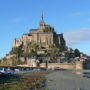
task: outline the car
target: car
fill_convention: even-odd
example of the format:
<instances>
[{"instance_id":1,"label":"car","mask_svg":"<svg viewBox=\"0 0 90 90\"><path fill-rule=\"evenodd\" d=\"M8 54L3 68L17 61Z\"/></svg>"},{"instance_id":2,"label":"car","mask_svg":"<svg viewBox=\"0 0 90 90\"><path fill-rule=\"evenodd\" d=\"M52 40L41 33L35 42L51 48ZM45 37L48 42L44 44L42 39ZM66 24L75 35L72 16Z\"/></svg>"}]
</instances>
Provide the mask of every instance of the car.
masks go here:
<instances>
[{"instance_id":1,"label":"car","mask_svg":"<svg viewBox=\"0 0 90 90\"><path fill-rule=\"evenodd\" d=\"M14 71L9 68L5 70L6 74L14 74Z\"/></svg>"},{"instance_id":2,"label":"car","mask_svg":"<svg viewBox=\"0 0 90 90\"><path fill-rule=\"evenodd\" d=\"M35 69L32 70L34 71L40 71L40 69L39 68L35 68Z\"/></svg>"},{"instance_id":3,"label":"car","mask_svg":"<svg viewBox=\"0 0 90 90\"><path fill-rule=\"evenodd\" d=\"M6 75L5 68L0 68L0 76L2 76Z\"/></svg>"},{"instance_id":4,"label":"car","mask_svg":"<svg viewBox=\"0 0 90 90\"><path fill-rule=\"evenodd\" d=\"M55 67L54 71L55 70L57 70L57 71L61 69L59 67Z\"/></svg>"},{"instance_id":5,"label":"car","mask_svg":"<svg viewBox=\"0 0 90 90\"><path fill-rule=\"evenodd\" d=\"M0 73L4 73L5 72L5 68L0 68Z\"/></svg>"},{"instance_id":6,"label":"car","mask_svg":"<svg viewBox=\"0 0 90 90\"><path fill-rule=\"evenodd\" d=\"M1 75L7 75L14 74L14 70L13 72L10 68L5 69L7 68L0 68L0 71Z\"/></svg>"},{"instance_id":7,"label":"car","mask_svg":"<svg viewBox=\"0 0 90 90\"><path fill-rule=\"evenodd\" d=\"M83 73L83 77L85 77L90 78L90 73Z\"/></svg>"},{"instance_id":8,"label":"car","mask_svg":"<svg viewBox=\"0 0 90 90\"><path fill-rule=\"evenodd\" d=\"M17 69L14 69L15 72L19 72L21 70Z\"/></svg>"}]
</instances>

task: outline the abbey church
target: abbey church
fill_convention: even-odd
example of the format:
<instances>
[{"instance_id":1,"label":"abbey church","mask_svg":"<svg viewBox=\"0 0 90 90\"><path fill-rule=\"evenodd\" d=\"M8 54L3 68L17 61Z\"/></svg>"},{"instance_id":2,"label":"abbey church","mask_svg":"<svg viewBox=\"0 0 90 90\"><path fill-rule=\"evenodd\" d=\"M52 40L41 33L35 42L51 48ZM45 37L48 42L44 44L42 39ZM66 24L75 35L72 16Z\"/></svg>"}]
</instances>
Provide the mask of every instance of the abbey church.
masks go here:
<instances>
[{"instance_id":1,"label":"abbey church","mask_svg":"<svg viewBox=\"0 0 90 90\"><path fill-rule=\"evenodd\" d=\"M13 48L16 47L18 47L23 44L24 45L25 45L30 42L31 42L35 43L41 47L46 48L47 48L51 45L53 45L57 47L58 48L62 47L60 46L65 46L66 45L65 41L63 37L63 34L57 34L54 29L54 28L49 25L45 24L43 17L43 15L42 13L41 19L39 23L39 27L36 29L30 29L29 33L25 34L23 34L21 38L18 38L13 41Z\"/></svg>"}]
</instances>

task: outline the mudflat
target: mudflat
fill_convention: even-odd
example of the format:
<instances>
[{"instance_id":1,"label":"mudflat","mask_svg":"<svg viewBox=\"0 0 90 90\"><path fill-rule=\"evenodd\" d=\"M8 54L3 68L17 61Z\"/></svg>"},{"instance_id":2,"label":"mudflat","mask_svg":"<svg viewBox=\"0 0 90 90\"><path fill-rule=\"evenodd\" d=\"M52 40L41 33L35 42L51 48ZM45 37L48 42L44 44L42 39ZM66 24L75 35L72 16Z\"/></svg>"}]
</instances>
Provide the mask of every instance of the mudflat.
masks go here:
<instances>
[{"instance_id":1,"label":"mudflat","mask_svg":"<svg viewBox=\"0 0 90 90\"><path fill-rule=\"evenodd\" d=\"M51 90L90 90L90 78L83 77L82 75L78 75L73 73L69 71L58 71L54 72L50 74L49 73L46 77L47 79L46 88L47 88Z\"/></svg>"}]
</instances>

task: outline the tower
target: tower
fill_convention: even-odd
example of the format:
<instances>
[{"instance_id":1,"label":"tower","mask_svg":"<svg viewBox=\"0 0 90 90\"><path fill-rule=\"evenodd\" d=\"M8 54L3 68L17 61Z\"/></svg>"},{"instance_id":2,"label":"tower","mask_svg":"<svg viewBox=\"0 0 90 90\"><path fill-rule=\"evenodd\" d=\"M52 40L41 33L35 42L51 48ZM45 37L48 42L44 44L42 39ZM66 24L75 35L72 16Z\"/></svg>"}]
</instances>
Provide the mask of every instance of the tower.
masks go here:
<instances>
[{"instance_id":1,"label":"tower","mask_svg":"<svg viewBox=\"0 0 90 90\"><path fill-rule=\"evenodd\" d=\"M43 12L41 15L40 26L41 27L45 26L44 18L43 17Z\"/></svg>"}]
</instances>

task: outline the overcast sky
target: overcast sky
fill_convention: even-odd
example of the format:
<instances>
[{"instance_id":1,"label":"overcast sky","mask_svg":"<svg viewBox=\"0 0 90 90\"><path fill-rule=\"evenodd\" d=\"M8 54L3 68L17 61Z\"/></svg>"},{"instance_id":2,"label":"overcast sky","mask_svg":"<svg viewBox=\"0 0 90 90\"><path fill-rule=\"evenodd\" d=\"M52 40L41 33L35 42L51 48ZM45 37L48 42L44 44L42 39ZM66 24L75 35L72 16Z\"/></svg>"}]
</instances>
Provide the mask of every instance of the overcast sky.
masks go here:
<instances>
[{"instance_id":1,"label":"overcast sky","mask_svg":"<svg viewBox=\"0 0 90 90\"><path fill-rule=\"evenodd\" d=\"M0 0L0 58L2 57L11 50L12 46L12 41L16 38L20 38L23 33L27 33L31 28L38 28L38 25L40 20L40 16L42 11L44 12L44 19L46 24L49 24L54 27L57 33L64 33L64 36L68 46L75 49L76 48L77 48L82 52L86 53L86 54L90 55L90 0Z\"/></svg>"}]
</instances>

